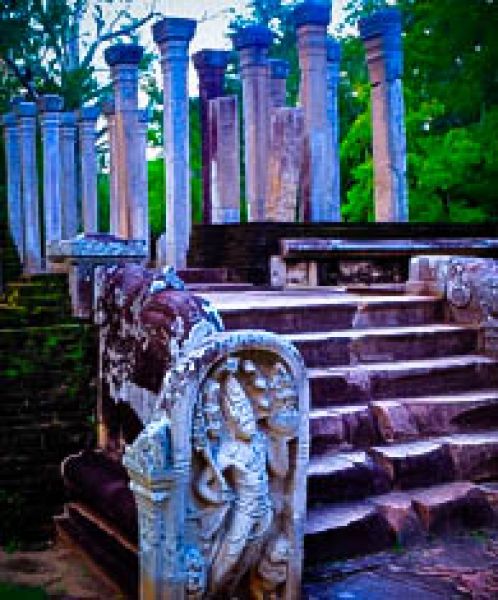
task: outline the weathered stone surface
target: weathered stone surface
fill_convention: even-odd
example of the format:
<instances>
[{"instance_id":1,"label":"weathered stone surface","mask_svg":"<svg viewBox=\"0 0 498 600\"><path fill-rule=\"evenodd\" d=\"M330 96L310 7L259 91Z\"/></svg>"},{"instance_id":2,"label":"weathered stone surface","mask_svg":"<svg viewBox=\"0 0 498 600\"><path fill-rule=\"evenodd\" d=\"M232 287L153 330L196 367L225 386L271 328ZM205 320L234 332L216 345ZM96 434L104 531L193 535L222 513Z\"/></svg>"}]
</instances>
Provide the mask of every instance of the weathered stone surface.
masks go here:
<instances>
[{"instance_id":1,"label":"weathered stone surface","mask_svg":"<svg viewBox=\"0 0 498 600\"><path fill-rule=\"evenodd\" d=\"M238 105L236 96L227 96L209 100L208 105L209 156L210 198L211 213L209 218L211 223L231 223L240 221L240 145L239 132Z\"/></svg>"},{"instance_id":2,"label":"weathered stone surface","mask_svg":"<svg viewBox=\"0 0 498 600\"><path fill-rule=\"evenodd\" d=\"M339 134L339 97L338 93L340 77L340 71L341 49L340 43L333 38L327 38L327 115L330 139L329 143L330 155L328 162L330 170L328 182L330 191L327 192L330 196L329 217L334 221L341 221L340 202L340 157Z\"/></svg>"},{"instance_id":3,"label":"weathered stone surface","mask_svg":"<svg viewBox=\"0 0 498 600\"><path fill-rule=\"evenodd\" d=\"M20 167L21 161L21 155L20 136L17 119L15 113L8 113L3 115L2 120L2 124L4 128L4 136L7 182L7 215L9 227L9 231L18 253L21 263L23 259L24 245L23 209L22 198L21 177L22 171Z\"/></svg>"},{"instance_id":4,"label":"weathered stone surface","mask_svg":"<svg viewBox=\"0 0 498 600\"><path fill-rule=\"evenodd\" d=\"M85 233L90 234L98 232L97 194L97 176L96 131L96 123L99 115L99 111L97 107L90 106L84 107L78 111L78 123L80 154L81 172L82 216L83 230Z\"/></svg>"},{"instance_id":5,"label":"weathered stone surface","mask_svg":"<svg viewBox=\"0 0 498 600\"><path fill-rule=\"evenodd\" d=\"M416 493L413 497L413 505L426 530L439 533L450 530L456 526L479 527L491 523L493 519L493 511L487 500L485 493L472 483L466 482L454 482Z\"/></svg>"},{"instance_id":6,"label":"weathered stone surface","mask_svg":"<svg viewBox=\"0 0 498 600\"><path fill-rule=\"evenodd\" d=\"M402 83L403 60L401 38L401 15L398 9L391 7L379 11L366 18L360 20L360 33L365 45L372 91L373 148L375 181L375 201L376 221L395 222L408 220L408 200L406 174L406 140L404 106Z\"/></svg>"},{"instance_id":7,"label":"weathered stone surface","mask_svg":"<svg viewBox=\"0 0 498 600\"><path fill-rule=\"evenodd\" d=\"M60 142L61 146L61 190L62 212L62 240L71 239L78 234L80 217L79 219L77 200L77 178L76 155L76 117L74 113L70 112L62 112L61 117L60 132L61 138Z\"/></svg>"},{"instance_id":8,"label":"weathered stone surface","mask_svg":"<svg viewBox=\"0 0 498 600\"><path fill-rule=\"evenodd\" d=\"M394 401L378 403L373 402L371 407L374 414L383 442L391 442L397 439L413 439L418 437L419 432L414 419L407 408L404 405Z\"/></svg>"},{"instance_id":9,"label":"weathered stone surface","mask_svg":"<svg viewBox=\"0 0 498 600\"><path fill-rule=\"evenodd\" d=\"M270 121L269 146L268 181L268 201L266 211L266 219L281 222L293 222L297 220L298 212L298 203L301 175L302 162L304 154L304 125L302 109L296 108L280 108L271 110Z\"/></svg>"},{"instance_id":10,"label":"weathered stone surface","mask_svg":"<svg viewBox=\"0 0 498 600\"><path fill-rule=\"evenodd\" d=\"M290 68L288 61L277 59L269 59L269 76L270 80L269 84L270 90L270 109L285 107L287 95L286 92L286 81L289 74Z\"/></svg>"},{"instance_id":11,"label":"weathered stone surface","mask_svg":"<svg viewBox=\"0 0 498 600\"><path fill-rule=\"evenodd\" d=\"M397 542L404 545L420 540L424 533L422 524L413 507L412 499L409 494L401 492L392 492L372 499L372 503L376 506L377 510L389 524L392 529L395 533Z\"/></svg>"}]
</instances>

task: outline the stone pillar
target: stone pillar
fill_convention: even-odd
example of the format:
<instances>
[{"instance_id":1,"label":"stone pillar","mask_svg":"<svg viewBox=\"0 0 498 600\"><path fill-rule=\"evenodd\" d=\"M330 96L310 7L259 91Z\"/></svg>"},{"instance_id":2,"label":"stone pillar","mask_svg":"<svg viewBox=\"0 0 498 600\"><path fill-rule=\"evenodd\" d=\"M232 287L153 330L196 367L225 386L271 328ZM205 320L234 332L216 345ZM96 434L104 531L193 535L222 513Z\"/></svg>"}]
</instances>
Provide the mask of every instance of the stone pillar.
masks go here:
<instances>
[{"instance_id":1,"label":"stone pillar","mask_svg":"<svg viewBox=\"0 0 498 600\"><path fill-rule=\"evenodd\" d=\"M328 38L327 43L327 116L330 139L330 153L329 166L331 170L329 179L331 187L330 196L331 201L330 210L331 221L341 221L340 204L340 156L339 133L339 103L338 88L340 77L340 71L341 49L339 42L332 38Z\"/></svg>"},{"instance_id":2,"label":"stone pillar","mask_svg":"<svg viewBox=\"0 0 498 600\"><path fill-rule=\"evenodd\" d=\"M36 105L31 102L20 102L14 107L19 119L20 142L21 150L22 191L24 218L24 273L29 274L40 272L42 268L41 236L40 225L37 166L36 161L36 116L37 112Z\"/></svg>"},{"instance_id":3,"label":"stone pillar","mask_svg":"<svg viewBox=\"0 0 498 600\"><path fill-rule=\"evenodd\" d=\"M376 222L400 222L408 220L408 199L406 169L406 136L402 79L403 69L403 56L401 36L401 14L397 8L385 8L360 21L360 31L365 47L371 85L373 138L373 151L375 186L375 204Z\"/></svg>"},{"instance_id":4,"label":"stone pillar","mask_svg":"<svg viewBox=\"0 0 498 600\"><path fill-rule=\"evenodd\" d=\"M139 185L140 158L137 153L138 141L138 65L143 55L143 47L133 44L119 44L108 48L105 52L105 60L110 67L114 93L115 115L115 131L118 163L116 164L117 174L118 222L118 235L126 239L132 239L135 226L133 222L137 211L137 203L140 192Z\"/></svg>"},{"instance_id":5,"label":"stone pillar","mask_svg":"<svg viewBox=\"0 0 498 600\"><path fill-rule=\"evenodd\" d=\"M114 99L108 98L102 103L102 110L106 118L107 124L109 148L109 184L110 194L109 201L110 223L110 235L119 236L119 193L118 170L119 161L118 158L118 146L116 136L116 124Z\"/></svg>"},{"instance_id":6,"label":"stone pillar","mask_svg":"<svg viewBox=\"0 0 498 600\"><path fill-rule=\"evenodd\" d=\"M165 256L167 263L178 269L185 268L191 227L191 208L189 154L189 113L188 90L188 48L196 28L196 21L182 18L165 18L153 25L153 36L161 51L161 62L163 77L164 117L164 151L166 174L166 227Z\"/></svg>"},{"instance_id":7,"label":"stone pillar","mask_svg":"<svg viewBox=\"0 0 498 600\"><path fill-rule=\"evenodd\" d=\"M248 221L264 221L267 199L267 176L269 105L269 75L268 50L273 38L273 34L268 28L258 25L252 25L238 31L234 39L235 48L239 51L243 91L243 107L245 150L245 179L246 199L248 206Z\"/></svg>"},{"instance_id":8,"label":"stone pillar","mask_svg":"<svg viewBox=\"0 0 498 600\"><path fill-rule=\"evenodd\" d=\"M147 252L150 252L149 212L148 205L148 178L147 155L147 135L149 119L149 114L148 110L139 110L137 122L137 140L136 153L138 173L137 174L137 189L134 201L133 215L131 233L133 239L145 240Z\"/></svg>"},{"instance_id":9,"label":"stone pillar","mask_svg":"<svg viewBox=\"0 0 498 600\"><path fill-rule=\"evenodd\" d=\"M61 96L49 94L41 97L38 104L40 115L43 155L43 203L45 238L45 248L62 239L62 203L61 194L62 190L61 149L61 137L60 133L61 113L63 106L63 100ZM49 268L51 264L47 263L45 267Z\"/></svg>"},{"instance_id":10,"label":"stone pillar","mask_svg":"<svg viewBox=\"0 0 498 600\"><path fill-rule=\"evenodd\" d=\"M267 219L272 221L283 222L295 222L297 218L298 201L304 144L304 128L303 111L299 108L290 108L285 107L272 110L270 122L270 139L268 169L268 194Z\"/></svg>"},{"instance_id":11,"label":"stone pillar","mask_svg":"<svg viewBox=\"0 0 498 600\"><path fill-rule=\"evenodd\" d=\"M210 171L210 183L212 210L209 223L235 223L240 221L240 148L237 96L227 96L213 99L209 101L209 135L210 145L209 154L211 158Z\"/></svg>"},{"instance_id":12,"label":"stone pillar","mask_svg":"<svg viewBox=\"0 0 498 600\"><path fill-rule=\"evenodd\" d=\"M277 59L269 59L270 93L270 107L273 108L285 107L287 96L286 83L290 68L288 61Z\"/></svg>"},{"instance_id":13,"label":"stone pillar","mask_svg":"<svg viewBox=\"0 0 498 600\"><path fill-rule=\"evenodd\" d=\"M23 262L24 252L24 222L21 186L21 156L20 133L17 119L15 113L8 113L3 116L2 121L4 128L5 151L6 157L7 191L7 201L8 221L9 231L13 242L17 250L21 263Z\"/></svg>"},{"instance_id":14,"label":"stone pillar","mask_svg":"<svg viewBox=\"0 0 498 600\"><path fill-rule=\"evenodd\" d=\"M211 175L210 171L212 158L210 151L208 115L209 111L208 107L209 101L223 95L224 77L230 55L229 51L205 49L193 54L193 62L198 74L199 82L199 91L202 147L202 179L203 201L203 223L208 224L212 222L211 189Z\"/></svg>"},{"instance_id":15,"label":"stone pillar","mask_svg":"<svg viewBox=\"0 0 498 600\"><path fill-rule=\"evenodd\" d=\"M329 158L329 144L327 112L327 29L330 19L330 4L307 0L294 8L294 21L297 34L300 70L301 74L300 91L300 99L303 109L306 138L304 164L303 202L302 213L304 220L319 221L331 220L330 199L330 186L328 182L330 177Z\"/></svg>"},{"instance_id":16,"label":"stone pillar","mask_svg":"<svg viewBox=\"0 0 498 600\"><path fill-rule=\"evenodd\" d=\"M78 204L76 158L76 115L72 112L66 112L61 114L61 127L60 131L61 137L61 191L62 213L62 239L72 239L77 235L79 222L78 213Z\"/></svg>"},{"instance_id":17,"label":"stone pillar","mask_svg":"<svg viewBox=\"0 0 498 600\"><path fill-rule=\"evenodd\" d=\"M80 151L81 171L82 218L83 224L83 231L88 234L98 232L97 186L97 177L98 169L97 164L96 141L96 122L99 115L99 109L95 106L81 108L78 114L78 120Z\"/></svg>"}]
</instances>

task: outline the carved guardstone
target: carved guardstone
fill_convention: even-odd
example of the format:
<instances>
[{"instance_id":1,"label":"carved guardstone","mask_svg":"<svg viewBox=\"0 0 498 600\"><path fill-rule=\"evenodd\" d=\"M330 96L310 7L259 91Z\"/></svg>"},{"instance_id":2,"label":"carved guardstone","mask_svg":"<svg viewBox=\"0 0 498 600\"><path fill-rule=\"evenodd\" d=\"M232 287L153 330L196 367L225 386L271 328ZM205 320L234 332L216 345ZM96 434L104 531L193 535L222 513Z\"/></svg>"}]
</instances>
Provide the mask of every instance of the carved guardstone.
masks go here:
<instances>
[{"instance_id":1,"label":"carved guardstone","mask_svg":"<svg viewBox=\"0 0 498 600\"><path fill-rule=\"evenodd\" d=\"M216 598L299 598L300 592L303 534L306 500L306 471L309 451L308 430L309 394L303 359L292 345L275 334L261 331L223 331L218 314L208 303L187 293L172 270L154 275L140 267L128 265L104 270L97 277L97 319L102 327L102 367L109 377L103 381L115 402L130 402L145 428L125 450L123 462L128 471L138 510L141 598L193 599ZM145 411L142 392L148 392L149 404Z\"/></svg>"}]
</instances>

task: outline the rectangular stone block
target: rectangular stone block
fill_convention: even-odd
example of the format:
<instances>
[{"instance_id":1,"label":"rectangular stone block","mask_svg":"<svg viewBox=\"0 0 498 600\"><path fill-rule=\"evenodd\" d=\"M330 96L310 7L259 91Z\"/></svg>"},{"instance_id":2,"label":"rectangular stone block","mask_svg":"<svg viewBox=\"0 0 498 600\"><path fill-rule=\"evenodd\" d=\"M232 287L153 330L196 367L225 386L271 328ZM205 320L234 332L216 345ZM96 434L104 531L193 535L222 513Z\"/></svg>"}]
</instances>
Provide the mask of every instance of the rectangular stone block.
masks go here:
<instances>
[{"instance_id":1,"label":"rectangular stone block","mask_svg":"<svg viewBox=\"0 0 498 600\"><path fill-rule=\"evenodd\" d=\"M297 217L299 190L304 147L304 121L302 109L296 108L277 108L272 111L270 121L270 139L268 169L268 186L266 214L268 220L283 222L295 222Z\"/></svg>"},{"instance_id":2,"label":"rectangular stone block","mask_svg":"<svg viewBox=\"0 0 498 600\"><path fill-rule=\"evenodd\" d=\"M239 132L238 105L236 96L227 96L213 99L209 101L209 128L210 162L211 223L232 223L240 221L240 145Z\"/></svg>"}]
</instances>

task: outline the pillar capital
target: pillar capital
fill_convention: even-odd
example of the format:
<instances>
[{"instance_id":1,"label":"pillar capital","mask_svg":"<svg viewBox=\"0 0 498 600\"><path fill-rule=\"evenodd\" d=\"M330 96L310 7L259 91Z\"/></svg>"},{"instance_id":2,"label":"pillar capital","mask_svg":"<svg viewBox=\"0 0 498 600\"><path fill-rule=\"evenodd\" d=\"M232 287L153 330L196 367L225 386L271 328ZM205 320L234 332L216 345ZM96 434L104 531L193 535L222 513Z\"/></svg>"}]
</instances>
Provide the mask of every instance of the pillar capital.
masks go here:
<instances>
[{"instance_id":1,"label":"pillar capital","mask_svg":"<svg viewBox=\"0 0 498 600\"><path fill-rule=\"evenodd\" d=\"M273 42L273 34L270 29L262 25L249 25L237 31L233 39L234 46L237 51L239 51L250 48L253 49L261 48L267 50Z\"/></svg>"},{"instance_id":2,"label":"pillar capital","mask_svg":"<svg viewBox=\"0 0 498 600\"><path fill-rule=\"evenodd\" d=\"M188 44L194 36L197 24L196 20L183 18L166 17L154 24L152 28L154 42L160 45L175 41L181 41Z\"/></svg>"},{"instance_id":3,"label":"pillar capital","mask_svg":"<svg viewBox=\"0 0 498 600\"><path fill-rule=\"evenodd\" d=\"M269 59L270 74L270 78L275 79L287 79L290 71L290 66L288 61L280 59Z\"/></svg>"},{"instance_id":4,"label":"pillar capital","mask_svg":"<svg viewBox=\"0 0 498 600\"><path fill-rule=\"evenodd\" d=\"M77 116L78 122L83 122L95 123L100 115L100 110L98 106L94 105L95 106L89 106L83 107L77 111Z\"/></svg>"},{"instance_id":5,"label":"pillar capital","mask_svg":"<svg viewBox=\"0 0 498 600\"><path fill-rule=\"evenodd\" d=\"M294 8L293 15L294 22L296 29L300 29L302 27L311 25L327 27L330 21L331 13L331 4L328 2L318 2L315 0L306 0Z\"/></svg>"},{"instance_id":6,"label":"pillar capital","mask_svg":"<svg viewBox=\"0 0 498 600\"><path fill-rule=\"evenodd\" d=\"M371 81L374 86L384 79L391 81L402 77L403 72L402 31L401 11L394 7L380 10L365 18L361 19L359 24L360 34L365 46Z\"/></svg>"},{"instance_id":7,"label":"pillar capital","mask_svg":"<svg viewBox=\"0 0 498 600\"><path fill-rule=\"evenodd\" d=\"M225 70L230 59L231 52L226 50L214 49L204 49L192 55L194 66L199 73L203 72L207 72L220 69Z\"/></svg>"},{"instance_id":8,"label":"pillar capital","mask_svg":"<svg viewBox=\"0 0 498 600\"><path fill-rule=\"evenodd\" d=\"M37 106L40 112L43 113L60 112L63 110L64 102L63 98L61 96L54 94L47 94L40 97L37 102Z\"/></svg>"},{"instance_id":9,"label":"pillar capital","mask_svg":"<svg viewBox=\"0 0 498 600\"><path fill-rule=\"evenodd\" d=\"M37 107L35 102L22 101L15 104L14 109L17 116L21 118L35 118L37 114Z\"/></svg>"},{"instance_id":10,"label":"pillar capital","mask_svg":"<svg viewBox=\"0 0 498 600\"><path fill-rule=\"evenodd\" d=\"M121 65L129 65L138 66L144 54L144 48L137 44L117 44L107 48L104 53L105 60L108 66L113 67Z\"/></svg>"}]
</instances>

